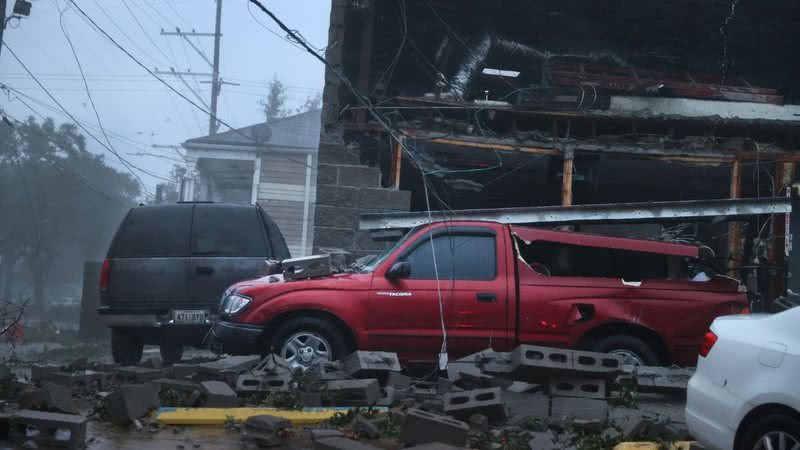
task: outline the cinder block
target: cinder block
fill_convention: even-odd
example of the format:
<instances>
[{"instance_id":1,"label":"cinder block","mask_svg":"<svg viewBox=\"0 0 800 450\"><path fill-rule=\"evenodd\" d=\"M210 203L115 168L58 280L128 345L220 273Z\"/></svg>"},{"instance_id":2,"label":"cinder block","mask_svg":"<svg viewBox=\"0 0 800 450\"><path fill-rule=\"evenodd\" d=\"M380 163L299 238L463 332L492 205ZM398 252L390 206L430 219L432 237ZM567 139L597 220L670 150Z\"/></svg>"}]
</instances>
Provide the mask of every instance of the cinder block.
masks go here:
<instances>
[{"instance_id":1,"label":"cinder block","mask_svg":"<svg viewBox=\"0 0 800 450\"><path fill-rule=\"evenodd\" d=\"M385 391L387 396L391 396L391 401L394 402L399 401L407 397L408 393L411 388L411 378L398 372L390 372L385 381Z\"/></svg>"},{"instance_id":2,"label":"cinder block","mask_svg":"<svg viewBox=\"0 0 800 450\"><path fill-rule=\"evenodd\" d=\"M61 371L60 366L51 364L34 364L31 368L31 381L38 383L40 383L48 379L51 374L56 373Z\"/></svg>"},{"instance_id":3,"label":"cinder block","mask_svg":"<svg viewBox=\"0 0 800 450\"><path fill-rule=\"evenodd\" d=\"M172 374L167 378L181 379L185 379L194 375L197 373L197 368L195 364L180 363L176 363L170 367Z\"/></svg>"},{"instance_id":4,"label":"cinder block","mask_svg":"<svg viewBox=\"0 0 800 450\"><path fill-rule=\"evenodd\" d=\"M260 355L243 355L239 356L232 356L220 359L212 362L202 363L197 365L197 372L201 374L216 375L222 372L238 373L244 370L252 369L260 363L261 359Z\"/></svg>"},{"instance_id":5,"label":"cinder block","mask_svg":"<svg viewBox=\"0 0 800 450\"><path fill-rule=\"evenodd\" d=\"M585 420L596 420L605 421L608 417L608 404L606 400L570 397L551 397L551 418L558 420L563 420L571 418Z\"/></svg>"},{"instance_id":6,"label":"cinder block","mask_svg":"<svg viewBox=\"0 0 800 450\"><path fill-rule=\"evenodd\" d=\"M377 379L359 379L355 380L336 380L325 382L325 391L332 406L370 406L375 404L380 397L380 391L379 384Z\"/></svg>"},{"instance_id":7,"label":"cinder block","mask_svg":"<svg viewBox=\"0 0 800 450\"><path fill-rule=\"evenodd\" d=\"M326 164L320 162L318 165L317 180L318 188L322 185L331 185L335 186L338 185L338 165L334 165Z\"/></svg>"},{"instance_id":8,"label":"cinder block","mask_svg":"<svg viewBox=\"0 0 800 450\"><path fill-rule=\"evenodd\" d=\"M55 413L26 410L20 410L13 414L10 421L9 437L11 441L19 443L33 441L41 447L50 448L82 448L86 443L87 419L79 415Z\"/></svg>"},{"instance_id":9,"label":"cinder block","mask_svg":"<svg viewBox=\"0 0 800 450\"><path fill-rule=\"evenodd\" d=\"M554 396L574 397L604 399L606 396L606 385L605 380L601 379L575 378L573 377L552 377L549 384L549 393Z\"/></svg>"},{"instance_id":10,"label":"cinder block","mask_svg":"<svg viewBox=\"0 0 800 450\"><path fill-rule=\"evenodd\" d=\"M104 398L104 404L106 415L111 423L121 425L125 425L147 414L150 410L160 408L159 390L156 384L145 383L147 384L123 385L116 390Z\"/></svg>"},{"instance_id":11,"label":"cinder block","mask_svg":"<svg viewBox=\"0 0 800 450\"><path fill-rule=\"evenodd\" d=\"M401 372L401 366L397 354L392 352L366 351L357 351L352 353L342 360L341 364L343 372L351 377L362 377L369 376L376 377L380 375L385 376L390 372Z\"/></svg>"},{"instance_id":12,"label":"cinder block","mask_svg":"<svg viewBox=\"0 0 800 450\"><path fill-rule=\"evenodd\" d=\"M314 220L315 225L327 227L337 227L344 228L348 227L355 228L358 226L359 218L359 210L355 208L333 206L329 206L317 204L316 206Z\"/></svg>"},{"instance_id":13,"label":"cinder block","mask_svg":"<svg viewBox=\"0 0 800 450\"><path fill-rule=\"evenodd\" d=\"M201 384L205 391L206 400L204 406L215 408L239 407L239 401L235 392L225 383L218 381L206 381L201 383Z\"/></svg>"},{"instance_id":14,"label":"cinder block","mask_svg":"<svg viewBox=\"0 0 800 450\"><path fill-rule=\"evenodd\" d=\"M667 392L665 393L685 391L689 380L694 373L694 369L684 368L650 367L652 366L639 366L635 368L635 379L640 392Z\"/></svg>"},{"instance_id":15,"label":"cinder block","mask_svg":"<svg viewBox=\"0 0 800 450\"><path fill-rule=\"evenodd\" d=\"M114 371L116 384L136 384L143 383L161 378L161 370L159 369L146 368L133 366L119 367Z\"/></svg>"},{"instance_id":16,"label":"cinder block","mask_svg":"<svg viewBox=\"0 0 800 450\"><path fill-rule=\"evenodd\" d=\"M547 419L550 415L550 397L542 393L519 393L506 391L503 395L504 404L509 416L516 417L521 417L539 419Z\"/></svg>"},{"instance_id":17,"label":"cinder block","mask_svg":"<svg viewBox=\"0 0 800 450\"><path fill-rule=\"evenodd\" d=\"M352 249L354 245L355 231L353 228L343 228L323 227L315 226L314 231L314 243L315 247L334 248L340 248L346 250Z\"/></svg>"},{"instance_id":18,"label":"cinder block","mask_svg":"<svg viewBox=\"0 0 800 450\"><path fill-rule=\"evenodd\" d=\"M101 390L105 387L106 374L87 370L78 372L58 372L49 374L47 381L66 387L74 393L89 393Z\"/></svg>"},{"instance_id":19,"label":"cinder block","mask_svg":"<svg viewBox=\"0 0 800 450\"><path fill-rule=\"evenodd\" d=\"M349 208L357 208L359 204L359 188L330 185L323 185L317 184L317 195L316 202L317 208L320 206L335 206Z\"/></svg>"},{"instance_id":20,"label":"cinder block","mask_svg":"<svg viewBox=\"0 0 800 450\"><path fill-rule=\"evenodd\" d=\"M330 438L325 438L314 441L313 446L313 450L379 450L378 448L361 441L354 440L343 437L328 437Z\"/></svg>"},{"instance_id":21,"label":"cinder block","mask_svg":"<svg viewBox=\"0 0 800 450\"><path fill-rule=\"evenodd\" d=\"M291 422L285 419L278 417L266 415L251 416L245 421L244 428L241 438L242 442L251 442L260 447L268 447L285 446L289 444L290 430L292 426Z\"/></svg>"},{"instance_id":22,"label":"cinder block","mask_svg":"<svg viewBox=\"0 0 800 450\"><path fill-rule=\"evenodd\" d=\"M621 372L623 364L623 360L622 356L603 353L573 350L573 370L584 374L603 375L611 378Z\"/></svg>"},{"instance_id":23,"label":"cinder block","mask_svg":"<svg viewBox=\"0 0 800 450\"><path fill-rule=\"evenodd\" d=\"M287 373L280 373L272 375L253 373L243 373L237 377L235 391L240 393L253 392L274 392L287 391L291 388L292 376Z\"/></svg>"},{"instance_id":24,"label":"cinder block","mask_svg":"<svg viewBox=\"0 0 800 450\"><path fill-rule=\"evenodd\" d=\"M506 413L502 398L502 390L498 387L486 389L477 389L468 391L450 392L443 396L443 410L447 414L463 420L476 413L485 415L494 421L505 419Z\"/></svg>"},{"instance_id":25,"label":"cinder block","mask_svg":"<svg viewBox=\"0 0 800 450\"><path fill-rule=\"evenodd\" d=\"M186 380L162 379L153 380L151 383L157 386L159 390L170 389L179 392L190 393L196 391L203 391L201 384Z\"/></svg>"},{"instance_id":26,"label":"cinder block","mask_svg":"<svg viewBox=\"0 0 800 450\"><path fill-rule=\"evenodd\" d=\"M449 417L432 413L415 408L412 408L408 410L402 425L399 440L407 445L414 445L435 442L440 442L459 447L465 447L469 428L467 423Z\"/></svg>"},{"instance_id":27,"label":"cinder block","mask_svg":"<svg viewBox=\"0 0 800 450\"><path fill-rule=\"evenodd\" d=\"M380 188L381 173L379 168L363 166L352 166L342 165L338 167L338 185L341 186L363 187Z\"/></svg>"},{"instance_id":28,"label":"cinder block","mask_svg":"<svg viewBox=\"0 0 800 450\"><path fill-rule=\"evenodd\" d=\"M333 429L318 428L316 429L308 429L310 440L315 441L321 439L329 438L334 437L343 437L345 436L341 431Z\"/></svg>"},{"instance_id":29,"label":"cinder block","mask_svg":"<svg viewBox=\"0 0 800 450\"><path fill-rule=\"evenodd\" d=\"M353 165L358 165L360 162L360 157L358 153L348 151L343 143L328 143L320 142L318 153L319 155L319 165L328 164Z\"/></svg>"},{"instance_id":30,"label":"cinder block","mask_svg":"<svg viewBox=\"0 0 800 450\"><path fill-rule=\"evenodd\" d=\"M341 365L339 361L334 362L321 362L318 364L314 365L311 371L312 375L321 381L327 381L343 379L347 378L347 376L341 369Z\"/></svg>"},{"instance_id":31,"label":"cinder block","mask_svg":"<svg viewBox=\"0 0 800 450\"><path fill-rule=\"evenodd\" d=\"M359 193L358 206L361 209L378 209L402 211L408 211L410 208L410 202L411 192L407 191L392 189L361 189Z\"/></svg>"},{"instance_id":32,"label":"cinder block","mask_svg":"<svg viewBox=\"0 0 800 450\"><path fill-rule=\"evenodd\" d=\"M44 382L41 389L24 392L18 396L17 402L21 409L38 410L58 412L69 414L73 414L77 412L76 407L72 399L70 389L64 386L48 382Z\"/></svg>"},{"instance_id":33,"label":"cinder block","mask_svg":"<svg viewBox=\"0 0 800 450\"><path fill-rule=\"evenodd\" d=\"M573 354L571 350L557 348L526 345L521 345L511 352L511 363L514 370L513 374L516 379L524 378L522 381L529 381L540 380L548 375L556 373L568 371L573 368Z\"/></svg>"}]
</instances>

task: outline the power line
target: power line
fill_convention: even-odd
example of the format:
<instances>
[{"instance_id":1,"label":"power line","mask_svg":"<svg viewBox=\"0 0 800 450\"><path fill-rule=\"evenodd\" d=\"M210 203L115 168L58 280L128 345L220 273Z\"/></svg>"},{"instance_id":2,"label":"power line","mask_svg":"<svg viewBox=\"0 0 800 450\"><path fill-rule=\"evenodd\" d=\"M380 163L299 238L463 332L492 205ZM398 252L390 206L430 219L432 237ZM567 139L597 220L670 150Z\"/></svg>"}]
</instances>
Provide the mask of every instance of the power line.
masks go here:
<instances>
[{"instance_id":1,"label":"power line","mask_svg":"<svg viewBox=\"0 0 800 450\"><path fill-rule=\"evenodd\" d=\"M4 45L12 55L14 58L50 98L53 102L57 104L61 110L94 140L120 159L124 160L115 150L104 143L79 122L75 118L47 89L35 76L19 58L13 50L8 45L6 41L1 44ZM144 170L129 162L127 164L146 174L162 180L172 182L172 181ZM135 175L142 185L146 195L151 195L137 175Z\"/></svg>"},{"instance_id":2,"label":"power line","mask_svg":"<svg viewBox=\"0 0 800 450\"><path fill-rule=\"evenodd\" d=\"M82 78L86 93L97 120L98 125L110 148L113 149L112 152L124 165L128 165L114 148L104 128L98 111L95 104L89 88L88 83L85 78L83 68L73 43L65 27L63 20L66 9L60 10L59 21L60 27L68 43ZM128 167L129 172L134 175L147 195L147 189L142 180L141 177Z\"/></svg>"},{"instance_id":3,"label":"power line","mask_svg":"<svg viewBox=\"0 0 800 450\"><path fill-rule=\"evenodd\" d=\"M153 77L158 80L179 96L196 108L211 117L212 113L199 105L182 93L177 90L145 65L137 58L121 45L91 18L74 0L69 0L72 4L95 28L138 65ZM260 143L248 135L232 126L217 116L214 116L214 121L227 127L233 132L242 136L256 144L259 145ZM289 158L286 160L308 167L312 167L305 163Z\"/></svg>"}]
</instances>

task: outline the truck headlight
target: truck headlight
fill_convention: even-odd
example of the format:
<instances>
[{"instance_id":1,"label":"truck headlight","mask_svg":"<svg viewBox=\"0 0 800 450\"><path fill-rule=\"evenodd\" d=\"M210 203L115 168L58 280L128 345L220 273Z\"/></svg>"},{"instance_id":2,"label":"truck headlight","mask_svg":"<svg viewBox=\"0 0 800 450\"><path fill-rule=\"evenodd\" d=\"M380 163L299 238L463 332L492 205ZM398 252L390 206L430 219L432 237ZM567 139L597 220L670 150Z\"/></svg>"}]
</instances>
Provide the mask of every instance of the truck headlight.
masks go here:
<instances>
[{"instance_id":1,"label":"truck headlight","mask_svg":"<svg viewBox=\"0 0 800 450\"><path fill-rule=\"evenodd\" d=\"M246 307L252 300L251 298L238 294L233 294L229 295L225 301L222 313L225 315L233 315L237 313Z\"/></svg>"}]
</instances>

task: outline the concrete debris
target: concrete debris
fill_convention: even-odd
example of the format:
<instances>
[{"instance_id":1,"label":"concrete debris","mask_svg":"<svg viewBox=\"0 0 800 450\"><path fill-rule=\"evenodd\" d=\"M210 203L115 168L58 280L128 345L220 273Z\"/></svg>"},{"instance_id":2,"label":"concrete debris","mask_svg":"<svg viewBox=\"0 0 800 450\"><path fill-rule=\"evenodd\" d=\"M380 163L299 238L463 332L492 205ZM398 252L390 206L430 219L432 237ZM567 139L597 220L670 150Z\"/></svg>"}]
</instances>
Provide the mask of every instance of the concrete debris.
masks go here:
<instances>
[{"instance_id":1,"label":"concrete debris","mask_svg":"<svg viewBox=\"0 0 800 450\"><path fill-rule=\"evenodd\" d=\"M507 391L503 395L504 403L508 413L513 422L523 419L531 418L536 419L547 419L550 415L550 397L543 393L519 393Z\"/></svg>"},{"instance_id":2,"label":"concrete debris","mask_svg":"<svg viewBox=\"0 0 800 450\"><path fill-rule=\"evenodd\" d=\"M372 351L356 351L342 360L341 364L343 372L351 377L379 377L382 373L391 372L399 372L401 368L397 353Z\"/></svg>"},{"instance_id":3,"label":"concrete debris","mask_svg":"<svg viewBox=\"0 0 800 450\"><path fill-rule=\"evenodd\" d=\"M391 396L393 401L397 401L401 400L407 396L408 392L411 388L412 378L397 372L392 372L386 377L385 384L385 391L387 396Z\"/></svg>"},{"instance_id":4,"label":"concrete debris","mask_svg":"<svg viewBox=\"0 0 800 450\"><path fill-rule=\"evenodd\" d=\"M78 393L85 394L105 389L110 384L111 379L109 374L85 370L78 372L58 372L50 373L47 377L47 381L66 387L74 393Z\"/></svg>"},{"instance_id":5,"label":"concrete debris","mask_svg":"<svg viewBox=\"0 0 800 450\"><path fill-rule=\"evenodd\" d=\"M17 399L18 404L20 408L24 409L59 412L70 414L76 413L76 406L71 396L71 392L67 387L48 382L43 382L42 388L31 391L27 391L20 394Z\"/></svg>"},{"instance_id":6,"label":"concrete debris","mask_svg":"<svg viewBox=\"0 0 800 450\"><path fill-rule=\"evenodd\" d=\"M553 396L577 397L602 399L606 398L606 385L605 380L601 379L574 378L572 377L553 377L549 383L550 393Z\"/></svg>"},{"instance_id":7,"label":"concrete debris","mask_svg":"<svg viewBox=\"0 0 800 450\"><path fill-rule=\"evenodd\" d=\"M134 420L144 416L151 410L159 408L161 405L157 384L148 384L128 385L122 385L115 391L104 398L104 407L106 416L110 422L119 425L126 425Z\"/></svg>"},{"instance_id":8,"label":"concrete debris","mask_svg":"<svg viewBox=\"0 0 800 450\"><path fill-rule=\"evenodd\" d=\"M488 430L489 426L489 419L486 415L478 413L474 413L468 418L468 422L471 427L478 430L484 431Z\"/></svg>"},{"instance_id":9,"label":"concrete debris","mask_svg":"<svg viewBox=\"0 0 800 450\"><path fill-rule=\"evenodd\" d=\"M446 393L443 398L444 405L443 410L447 414L460 419L466 419L473 414L479 413L487 416L493 421L498 421L506 419L506 412L502 398L502 390L498 387L484 389L478 389L467 391Z\"/></svg>"},{"instance_id":10,"label":"concrete debris","mask_svg":"<svg viewBox=\"0 0 800 450\"><path fill-rule=\"evenodd\" d=\"M375 439L381 436L381 433L378 427L371 421L365 418L361 415L356 415L356 416L351 424L351 428L359 435L371 439Z\"/></svg>"},{"instance_id":11,"label":"concrete debris","mask_svg":"<svg viewBox=\"0 0 800 450\"><path fill-rule=\"evenodd\" d=\"M338 430L332 429L309 429L309 436L312 441L316 441L316 440L334 437L344 437L344 433Z\"/></svg>"},{"instance_id":12,"label":"concrete debris","mask_svg":"<svg viewBox=\"0 0 800 450\"><path fill-rule=\"evenodd\" d=\"M259 447L269 447L284 446L288 444L292 426L291 422L285 419L278 417L266 415L251 416L245 421L241 439L242 443L252 443Z\"/></svg>"},{"instance_id":13,"label":"concrete debris","mask_svg":"<svg viewBox=\"0 0 800 450\"><path fill-rule=\"evenodd\" d=\"M43 446L47 448L79 448L84 446L86 441L87 419L79 415L46 412L27 410L20 410L13 414L10 421L9 439L13 442L22 443L31 441L38 446Z\"/></svg>"},{"instance_id":14,"label":"concrete debris","mask_svg":"<svg viewBox=\"0 0 800 450\"><path fill-rule=\"evenodd\" d=\"M160 369L156 369L133 366L118 367L114 372L115 376L114 379L117 384L136 384L143 383L161 378L162 374Z\"/></svg>"},{"instance_id":15,"label":"concrete debris","mask_svg":"<svg viewBox=\"0 0 800 450\"><path fill-rule=\"evenodd\" d=\"M180 363L176 363L169 367L164 369L163 371L170 375L168 377L165 373L165 377L169 378L180 379L187 379L197 374L198 370L195 364Z\"/></svg>"},{"instance_id":16,"label":"concrete debris","mask_svg":"<svg viewBox=\"0 0 800 450\"><path fill-rule=\"evenodd\" d=\"M428 443L417 445L412 447L408 447L404 450L462 450L462 447L458 447L443 443L439 442L433 442L432 443Z\"/></svg>"},{"instance_id":17,"label":"concrete debris","mask_svg":"<svg viewBox=\"0 0 800 450\"><path fill-rule=\"evenodd\" d=\"M260 355L246 355L244 356L232 356L209 362L198 364L195 366L197 370L198 374L215 376L223 372L238 373L242 371L251 369L257 366L261 361Z\"/></svg>"},{"instance_id":18,"label":"concrete debris","mask_svg":"<svg viewBox=\"0 0 800 450\"><path fill-rule=\"evenodd\" d=\"M322 381L329 381L347 378L347 376L341 369L341 365L337 362L322 362L312 367L311 374L319 380Z\"/></svg>"},{"instance_id":19,"label":"concrete debris","mask_svg":"<svg viewBox=\"0 0 800 450\"><path fill-rule=\"evenodd\" d=\"M51 374L56 373L61 371L61 367L57 365L49 364L35 364L31 366L31 381L36 383L40 383L48 379Z\"/></svg>"},{"instance_id":20,"label":"concrete debris","mask_svg":"<svg viewBox=\"0 0 800 450\"><path fill-rule=\"evenodd\" d=\"M239 401L235 392L227 384L220 381L206 381L201 383L202 387L205 391L205 407L220 408L239 407Z\"/></svg>"},{"instance_id":21,"label":"concrete debris","mask_svg":"<svg viewBox=\"0 0 800 450\"><path fill-rule=\"evenodd\" d=\"M327 395L332 406L370 406L375 404L380 397L380 388L377 379L355 379L353 380L339 380L329 381L325 383L323 390Z\"/></svg>"},{"instance_id":22,"label":"concrete debris","mask_svg":"<svg viewBox=\"0 0 800 450\"><path fill-rule=\"evenodd\" d=\"M533 438L528 443L530 450L555 450L560 448L558 440L558 437L555 432L551 430L546 430L548 431L536 432L531 433Z\"/></svg>"},{"instance_id":23,"label":"concrete debris","mask_svg":"<svg viewBox=\"0 0 800 450\"><path fill-rule=\"evenodd\" d=\"M413 408L408 410L400 432L400 441L407 445L413 445L434 442L440 442L463 448L466 444L468 435L469 427L466 423L449 417L444 415L439 415L416 408Z\"/></svg>"},{"instance_id":24,"label":"concrete debris","mask_svg":"<svg viewBox=\"0 0 800 450\"><path fill-rule=\"evenodd\" d=\"M634 369L634 376L640 392L676 392L685 391L689 380L694 373L694 369L686 368L676 368L639 366Z\"/></svg>"}]
</instances>

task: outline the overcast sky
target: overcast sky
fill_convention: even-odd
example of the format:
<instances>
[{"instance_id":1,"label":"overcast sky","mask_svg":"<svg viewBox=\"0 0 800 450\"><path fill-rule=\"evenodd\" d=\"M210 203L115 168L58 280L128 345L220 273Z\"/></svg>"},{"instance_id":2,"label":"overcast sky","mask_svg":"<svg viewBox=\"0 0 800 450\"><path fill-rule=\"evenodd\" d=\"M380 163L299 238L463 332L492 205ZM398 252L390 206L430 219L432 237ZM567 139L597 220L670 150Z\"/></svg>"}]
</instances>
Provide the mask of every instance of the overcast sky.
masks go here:
<instances>
[{"instance_id":1,"label":"overcast sky","mask_svg":"<svg viewBox=\"0 0 800 450\"><path fill-rule=\"evenodd\" d=\"M150 148L151 144L176 145L190 138L207 135L209 118L152 77L88 24L67 0L33 0L31 15L20 22L12 21L5 32L4 41L63 105L98 137L97 121L86 94L78 67L59 23L62 9L64 27L74 44L102 122L118 152L136 165L166 177L176 156L174 150ZM286 41L276 25L267 16L246 0L223 0L220 70L224 80L241 84L237 86L224 85L219 101L219 117L236 128L264 121L258 100L263 98L268 80L275 74L288 87L287 104L294 108L323 88L324 67L311 56ZM212 68L182 37L161 35L161 29L206 32L214 31L215 1L208 0L76 0L77 4L102 28L149 68L210 73ZM308 41L320 49L327 44L330 0L263 0L266 5L291 28L298 29ZM0 81L36 99L22 98L40 113L61 122L69 120L25 72L5 47L0 54ZM34 113L23 103L2 93L0 107L19 120ZM210 86L208 77L196 76L185 80L210 105ZM213 56L213 37L191 37L192 41L211 60ZM163 75L164 79L195 102L196 98L175 76ZM158 180L145 174L140 174L151 193ZM108 152L89 138L89 150L98 153ZM108 154L105 159L114 167L124 170L115 156ZM164 157L140 156L135 153L155 153ZM8 0L9 13L15 0Z\"/></svg>"}]
</instances>

